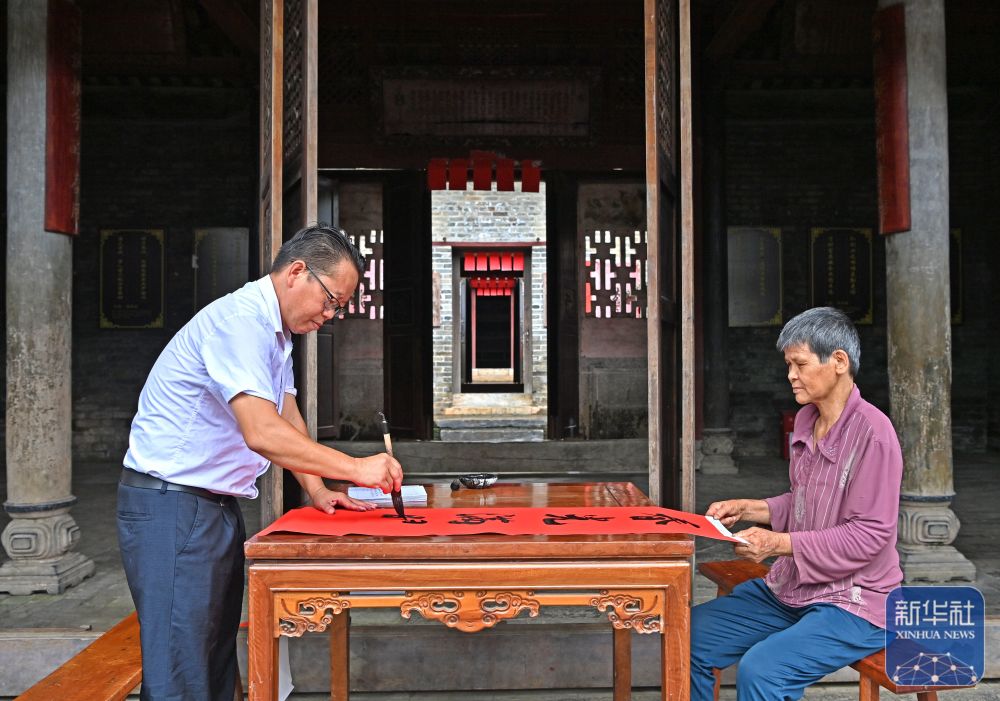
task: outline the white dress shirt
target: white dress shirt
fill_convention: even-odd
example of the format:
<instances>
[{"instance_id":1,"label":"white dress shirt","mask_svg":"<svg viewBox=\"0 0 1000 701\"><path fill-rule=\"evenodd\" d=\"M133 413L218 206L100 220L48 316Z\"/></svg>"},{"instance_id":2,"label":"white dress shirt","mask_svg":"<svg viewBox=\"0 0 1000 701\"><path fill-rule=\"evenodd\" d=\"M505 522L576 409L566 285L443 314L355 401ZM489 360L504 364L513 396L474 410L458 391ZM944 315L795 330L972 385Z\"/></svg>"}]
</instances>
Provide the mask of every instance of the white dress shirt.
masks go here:
<instances>
[{"instance_id":1,"label":"white dress shirt","mask_svg":"<svg viewBox=\"0 0 1000 701\"><path fill-rule=\"evenodd\" d=\"M141 393L124 460L124 466L175 483L204 488L216 493L253 498L258 494L254 480L267 469L270 462L247 447L229 402L241 392L273 402L280 414L286 393L295 396L291 354L293 339L282 323L277 296L269 275L219 299L202 309L172 338L155 363Z\"/></svg>"}]
</instances>

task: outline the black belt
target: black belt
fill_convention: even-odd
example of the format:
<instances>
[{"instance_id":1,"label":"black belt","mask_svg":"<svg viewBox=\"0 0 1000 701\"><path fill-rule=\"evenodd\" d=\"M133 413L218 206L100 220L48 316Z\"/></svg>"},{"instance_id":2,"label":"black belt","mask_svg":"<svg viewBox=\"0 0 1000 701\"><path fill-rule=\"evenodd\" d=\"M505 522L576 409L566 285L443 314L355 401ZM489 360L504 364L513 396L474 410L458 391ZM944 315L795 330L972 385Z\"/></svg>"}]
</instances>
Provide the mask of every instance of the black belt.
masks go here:
<instances>
[{"instance_id":1,"label":"black belt","mask_svg":"<svg viewBox=\"0 0 1000 701\"><path fill-rule=\"evenodd\" d=\"M145 489L154 489L164 491L175 491L188 493L222 503L231 498L229 495L215 493L203 488L169 482L145 473L141 473L128 468L123 468L120 479L120 483L128 486Z\"/></svg>"}]
</instances>

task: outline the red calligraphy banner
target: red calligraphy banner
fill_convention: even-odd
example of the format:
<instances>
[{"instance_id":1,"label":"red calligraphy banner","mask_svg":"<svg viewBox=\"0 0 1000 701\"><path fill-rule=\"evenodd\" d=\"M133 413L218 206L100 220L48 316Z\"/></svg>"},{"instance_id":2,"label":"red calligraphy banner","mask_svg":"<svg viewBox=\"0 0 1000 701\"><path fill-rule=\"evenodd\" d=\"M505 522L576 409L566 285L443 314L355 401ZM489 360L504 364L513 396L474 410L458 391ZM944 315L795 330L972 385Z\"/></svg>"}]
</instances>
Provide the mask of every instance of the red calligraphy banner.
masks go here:
<instances>
[{"instance_id":1,"label":"red calligraphy banner","mask_svg":"<svg viewBox=\"0 0 1000 701\"><path fill-rule=\"evenodd\" d=\"M612 535L635 534L690 534L734 542L740 541L705 516L657 507L493 508L408 508L406 517L399 517L390 508L365 512L339 510L331 516L309 506L289 511L257 535L281 532L334 536L359 535L396 537L405 536L448 536L490 534L513 535Z\"/></svg>"}]
</instances>

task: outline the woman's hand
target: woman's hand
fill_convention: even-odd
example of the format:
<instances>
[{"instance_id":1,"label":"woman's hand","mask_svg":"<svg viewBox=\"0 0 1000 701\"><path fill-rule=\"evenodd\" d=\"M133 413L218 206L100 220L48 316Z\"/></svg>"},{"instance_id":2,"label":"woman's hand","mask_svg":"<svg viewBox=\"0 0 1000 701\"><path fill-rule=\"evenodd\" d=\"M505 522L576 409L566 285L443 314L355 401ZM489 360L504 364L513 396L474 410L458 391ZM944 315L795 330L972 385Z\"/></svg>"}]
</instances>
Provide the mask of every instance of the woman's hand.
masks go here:
<instances>
[{"instance_id":1,"label":"woman's hand","mask_svg":"<svg viewBox=\"0 0 1000 701\"><path fill-rule=\"evenodd\" d=\"M349 510L358 511L369 511L377 508L376 504L351 498L347 494L322 487L315 490L310 496L313 507L328 514L333 514L338 506Z\"/></svg>"},{"instance_id":2,"label":"woman's hand","mask_svg":"<svg viewBox=\"0 0 1000 701\"><path fill-rule=\"evenodd\" d=\"M741 531L736 534L749 542L745 544L738 543L734 545L734 551L737 556L759 563L771 556L792 555L792 548L790 535L786 533L778 533L764 528L752 527Z\"/></svg>"},{"instance_id":3,"label":"woman's hand","mask_svg":"<svg viewBox=\"0 0 1000 701\"><path fill-rule=\"evenodd\" d=\"M706 512L706 516L713 517L719 520L726 528L730 528L739 521L744 520L744 513L746 509L746 500L740 499L733 499L711 503Z\"/></svg>"}]
</instances>

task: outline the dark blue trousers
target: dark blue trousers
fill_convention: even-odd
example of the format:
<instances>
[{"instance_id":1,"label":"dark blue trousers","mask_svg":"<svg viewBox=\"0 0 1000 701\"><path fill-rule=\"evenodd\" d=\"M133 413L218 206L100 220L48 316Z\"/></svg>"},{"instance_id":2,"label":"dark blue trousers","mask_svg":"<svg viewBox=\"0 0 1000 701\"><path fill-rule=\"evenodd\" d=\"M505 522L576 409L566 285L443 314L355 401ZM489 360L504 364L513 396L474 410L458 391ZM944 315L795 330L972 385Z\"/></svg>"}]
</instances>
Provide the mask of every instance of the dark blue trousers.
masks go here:
<instances>
[{"instance_id":1,"label":"dark blue trousers","mask_svg":"<svg viewBox=\"0 0 1000 701\"><path fill-rule=\"evenodd\" d=\"M825 676L884 647L886 631L831 604L817 604L797 608L784 605L771 592L761 578L738 585L731 594L694 607L691 616L691 701L712 701L714 689L713 668L723 669L739 661L737 676L737 697L739 701L791 701L801 698L806 687Z\"/></svg>"},{"instance_id":2,"label":"dark blue trousers","mask_svg":"<svg viewBox=\"0 0 1000 701\"><path fill-rule=\"evenodd\" d=\"M238 677L236 638L240 621L244 583L244 554L245 529L239 506L232 496L212 499L181 492L118 485L118 531L122 562L139 618L143 666L141 701L232 701Z\"/></svg>"}]
</instances>

